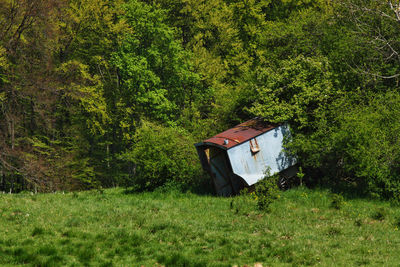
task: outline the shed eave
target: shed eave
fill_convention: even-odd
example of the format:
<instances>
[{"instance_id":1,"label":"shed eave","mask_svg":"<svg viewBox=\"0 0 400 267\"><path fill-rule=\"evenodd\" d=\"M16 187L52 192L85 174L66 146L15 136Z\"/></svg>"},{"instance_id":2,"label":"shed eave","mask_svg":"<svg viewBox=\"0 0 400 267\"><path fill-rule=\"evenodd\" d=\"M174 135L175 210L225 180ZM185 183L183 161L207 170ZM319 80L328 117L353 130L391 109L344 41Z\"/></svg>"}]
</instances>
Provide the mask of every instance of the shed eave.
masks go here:
<instances>
[{"instance_id":1,"label":"shed eave","mask_svg":"<svg viewBox=\"0 0 400 267\"><path fill-rule=\"evenodd\" d=\"M228 148L222 145L217 144L210 142L200 142L193 145L197 146L195 147L204 146L212 146L220 148L224 150L228 150L231 148Z\"/></svg>"}]
</instances>

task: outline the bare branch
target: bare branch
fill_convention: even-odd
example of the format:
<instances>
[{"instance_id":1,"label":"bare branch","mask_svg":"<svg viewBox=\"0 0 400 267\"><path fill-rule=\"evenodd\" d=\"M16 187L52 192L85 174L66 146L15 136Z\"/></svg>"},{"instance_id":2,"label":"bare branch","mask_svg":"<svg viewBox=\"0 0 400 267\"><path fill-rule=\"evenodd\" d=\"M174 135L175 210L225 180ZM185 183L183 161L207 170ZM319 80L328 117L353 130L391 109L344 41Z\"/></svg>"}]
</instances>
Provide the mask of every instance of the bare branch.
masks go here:
<instances>
[{"instance_id":1,"label":"bare branch","mask_svg":"<svg viewBox=\"0 0 400 267\"><path fill-rule=\"evenodd\" d=\"M397 17L394 17L385 13L385 12L378 10L374 10L364 7L360 9L368 12L377 14L390 19L396 21L400 21L400 17L398 17L399 14L395 12L396 16Z\"/></svg>"},{"instance_id":2,"label":"bare branch","mask_svg":"<svg viewBox=\"0 0 400 267\"><path fill-rule=\"evenodd\" d=\"M400 73L388 76L382 75L375 73L371 73L373 72L366 71L358 67L357 68L357 69L348 64L347 65L353 72L357 73L361 73L366 75L375 77L385 79L393 79L399 77L400 77Z\"/></svg>"},{"instance_id":3,"label":"bare branch","mask_svg":"<svg viewBox=\"0 0 400 267\"><path fill-rule=\"evenodd\" d=\"M398 21L400 22L400 4L398 3L394 5L393 5L392 1L389 1L389 5L392 11L395 13L397 20Z\"/></svg>"}]
</instances>

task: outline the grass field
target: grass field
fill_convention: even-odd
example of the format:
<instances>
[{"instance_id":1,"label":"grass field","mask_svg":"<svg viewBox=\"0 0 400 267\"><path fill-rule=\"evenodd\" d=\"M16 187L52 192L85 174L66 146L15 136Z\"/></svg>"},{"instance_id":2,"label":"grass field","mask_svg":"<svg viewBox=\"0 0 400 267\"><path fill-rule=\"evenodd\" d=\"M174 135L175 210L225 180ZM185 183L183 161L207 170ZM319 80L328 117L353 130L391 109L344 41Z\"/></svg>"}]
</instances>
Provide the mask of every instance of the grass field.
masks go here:
<instances>
[{"instance_id":1,"label":"grass field","mask_svg":"<svg viewBox=\"0 0 400 267\"><path fill-rule=\"evenodd\" d=\"M278 200L273 203L269 213L257 212L252 201L245 197L230 198L174 193L157 193L125 194L123 189L110 189L103 192L93 191L76 193L0 195L0 266L26 265L43 266L181 266L253 266L257 263L267 266L297 266L301 265L344 266L370 265L375 266L397 266L400 262L400 208L391 206L387 203L360 199L346 200L340 209L331 208L332 196L328 191L299 188L283 192Z\"/></svg>"}]
</instances>

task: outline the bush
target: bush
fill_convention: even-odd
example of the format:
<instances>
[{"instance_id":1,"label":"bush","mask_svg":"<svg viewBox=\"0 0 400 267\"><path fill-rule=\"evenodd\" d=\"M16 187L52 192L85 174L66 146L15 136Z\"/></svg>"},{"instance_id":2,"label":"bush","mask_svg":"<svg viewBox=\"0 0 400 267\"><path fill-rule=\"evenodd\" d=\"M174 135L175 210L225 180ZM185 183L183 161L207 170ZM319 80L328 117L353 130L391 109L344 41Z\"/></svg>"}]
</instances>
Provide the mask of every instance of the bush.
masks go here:
<instances>
[{"instance_id":1,"label":"bush","mask_svg":"<svg viewBox=\"0 0 400 267\"><path fill-rule=\"evenodd\" d=\"M278 183L279 175L275 175L271 176L267 175L255 185L254 197L256 200L258 209L265 211L269 211L269 208L272 202L273 203L279 196L279 192Z\"/></svg>"},{"instance_id":2,"label":"bush","mask_svg":"<svg viewBox=\"0 0 400 267\"><path fill-rule=\"evenodd\" d=\"M336 209L338 210L342 208L340 207L342 207L344 203L344 199L342 195L337 194L333 194L332 197L331 207Z\"/></svg>"},{"instance_id":3,"label":"bush","mask_svg":"<svg viewBox=\"0 0 400 267\"><path fill-rule=\"evenodd\" d=\"M400 131L400 94L396 92L389 92L384 94L376 95L368 100L364 97L355 96L341 99L333 103L320 114L311 132L296 132L289 147L298 154L299 159L306 168L314 170L314 178L325 177L324 184L329 183L334 186L347 184L357 188L357 191L375 197L398 199L400 195L400 145L399 141Z\"/></svg>"},{"instance_id":4,"label":"bush","mask_svg":"<svg viewBox=\"0 0 400 267\"><path fill-rule=\"evenodd\" d=\"M195 187L201 182L202 172L192 138L181 129L172 127L166 127L146 121L144 121L134 136L135 144L122 155L121 159L131 164L133 167L131 174L125 181L125 186L132 187L136 190L153 190L158 187L168 184L174 183L186 188Z\"/></svg>"}]
</instances>

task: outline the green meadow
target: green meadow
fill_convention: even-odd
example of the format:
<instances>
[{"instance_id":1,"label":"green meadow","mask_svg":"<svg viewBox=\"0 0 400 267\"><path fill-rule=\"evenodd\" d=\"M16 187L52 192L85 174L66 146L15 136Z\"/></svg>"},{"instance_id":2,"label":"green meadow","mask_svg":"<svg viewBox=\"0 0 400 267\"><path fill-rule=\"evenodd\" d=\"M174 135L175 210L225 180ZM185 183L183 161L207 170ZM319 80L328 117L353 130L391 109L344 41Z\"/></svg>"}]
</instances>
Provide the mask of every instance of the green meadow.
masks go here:
<instances>
[{"instance_id":1,"label":"green meadow","mask_svg":"<svg viewBox=\"0 0 400 267\"><path fill-rule=\"evenodd\" d=\"M305 265L328 266L397 266L400 262L400 208L385 202L362 199L345 199L332 206L332 194L325 190L314 190L299 188L282 192L267 212L258 211L251 196L228 198L173 192L161 192L130 194L119 188L74 193L36 194L25 193L12 195L0 194L0 266L24 265L29 266L233 266L298 266Z\"/></svg>"}]
</instances>

